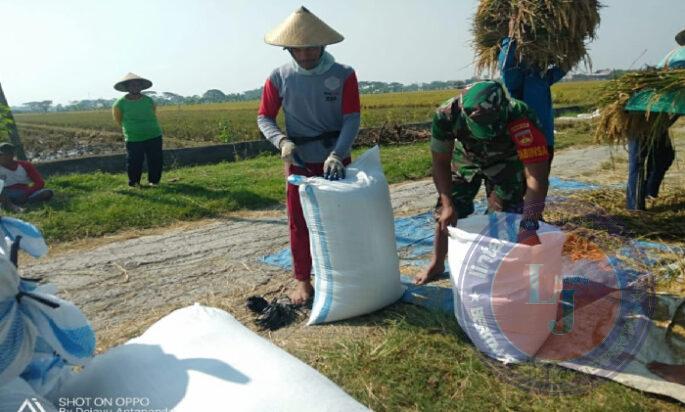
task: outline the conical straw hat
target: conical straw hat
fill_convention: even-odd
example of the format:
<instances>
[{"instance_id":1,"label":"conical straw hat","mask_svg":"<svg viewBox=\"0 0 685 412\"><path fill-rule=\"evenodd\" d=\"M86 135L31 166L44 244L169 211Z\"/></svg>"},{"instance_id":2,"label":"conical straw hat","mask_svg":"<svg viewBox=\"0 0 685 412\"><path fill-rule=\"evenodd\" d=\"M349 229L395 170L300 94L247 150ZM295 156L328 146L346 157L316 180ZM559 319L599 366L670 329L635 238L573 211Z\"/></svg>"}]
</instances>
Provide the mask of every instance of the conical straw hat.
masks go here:
<instances>
[{"instance_id":1,"label":"conical straw hat","mask_svg":"<svg viewBox=\"0 0 685 412\"><path fill-rule=\"evenodd\" d=\"M324 46L340 42L345 38L304 7L300 7L277 27L265 36L264 41L268 44L285 47L311 47Z\"/></svg>"},{"instance_id":2,"label":"conical straw hat","mask_svg":"<svg viewBox=\"0 0 685 412\"><path fill-rule=\"evenodd\" d=\"M677 34L675 38L677 43L682 46L685 46L685 30L682 30Z\"/></svg>"},{"instance_id":3,"label":"conical straw hat","mask_svg":"<svg viewBox=\"0 0 685 412\"><path fill-rule=\"evenodd\" d=\"M116 90L124 92L128 92L127 82L134 80L138 80L145 83L141 90L147 89L151 87L153 83L149 80L141 77L133 73L129 73L123 78L113 86Z\"/></svg>"}]
</instances>

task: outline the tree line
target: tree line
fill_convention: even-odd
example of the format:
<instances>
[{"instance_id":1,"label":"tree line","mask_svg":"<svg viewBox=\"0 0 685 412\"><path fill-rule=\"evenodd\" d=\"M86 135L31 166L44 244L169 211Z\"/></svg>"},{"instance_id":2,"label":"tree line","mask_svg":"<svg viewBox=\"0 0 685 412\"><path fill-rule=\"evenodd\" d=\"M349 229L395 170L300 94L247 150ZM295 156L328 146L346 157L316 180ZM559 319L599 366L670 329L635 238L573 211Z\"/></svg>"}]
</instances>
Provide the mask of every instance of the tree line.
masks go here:
<instances>
[{"instance_id":1,"label":"tree line","mask_svg":"<svg viewBox=\"0 0 685 412\"><path fill-rule=\"evenodd\" d=\"M203 95L184 96L171 92L144 91L143 93L152 98L158 106L171 105L204 104L257 100L261 98L262 88L258 88L240 93L231 93L227 94L218 89L207 90ZM52 100L34 101L25 103L20 106L12 106L12 112L39 112L37 113L99 110L111 108L117 98L107 99L98 98L73 101L67 104L58 104L54 105ZM433 81L429 83L414 83L407 85L398 82L360 81L359 85L360 93L367 94L398 92L406 92L426 90L439 90L460 88L474 79L452 81Z\"/></svg>"},{"instance_id":2,"label":"tree line","mask_svg":"<svg viewBox=\"0 0 685 412\"><path fill-rule=\"evenodd\" d=\"M262 87L239 93L231 93L227 94L218 89L209 89L203 95L184 96L171 92L144 91L142 92L152 98L158 106L172 105L205 104L256 100L260 99L262 92ZM397 92L406 92L453 89L459 89L472 82L479 80L477 77L464 80L436 81L425 83L402 84L398 82L364 81L359 81L359 89L361 94L375 94ZM54 105L52 100L36 101L24 103L21 107L12 106L12 112L58 112L99 110L111 108L117 98L107 99L98 98L73 101L65 105L61 104ZM625 73L625 70L608 70L606 76L599 76L591 74L573 74L568 76L568 80L595 80L605 78L615 78Z\"/></svg>"}]
</instances>

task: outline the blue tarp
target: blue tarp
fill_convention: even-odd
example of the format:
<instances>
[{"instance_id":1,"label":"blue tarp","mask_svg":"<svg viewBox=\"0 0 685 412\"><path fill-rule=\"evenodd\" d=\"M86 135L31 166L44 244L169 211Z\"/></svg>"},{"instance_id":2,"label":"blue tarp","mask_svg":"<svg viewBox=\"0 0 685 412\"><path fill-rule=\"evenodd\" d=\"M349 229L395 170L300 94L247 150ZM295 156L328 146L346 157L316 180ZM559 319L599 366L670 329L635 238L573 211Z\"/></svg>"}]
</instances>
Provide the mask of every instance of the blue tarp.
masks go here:
<instances>
[{"instance_id":1,"label":"blue tarp","mask_svg":"<svg viewBox=\"0 0 685 412\"><path fill-rule=\"evenodd\" d=\"M427 264L427 260L418 258L430 254L432 250L433 236L435 225L432 211L412 216L395 219L395 228L397 247L401 260L401 265L408 265L423 266ZM552 177L550 181L550 188L562 192L568 192L597 189L599 186L584 182L556 178ZM289 249L285 248L273 254L261 258L261 262L289 270L292 263ZM475 214L485 213L486 207L485 200L475 201Z\"/></svg>"}]
</instances>

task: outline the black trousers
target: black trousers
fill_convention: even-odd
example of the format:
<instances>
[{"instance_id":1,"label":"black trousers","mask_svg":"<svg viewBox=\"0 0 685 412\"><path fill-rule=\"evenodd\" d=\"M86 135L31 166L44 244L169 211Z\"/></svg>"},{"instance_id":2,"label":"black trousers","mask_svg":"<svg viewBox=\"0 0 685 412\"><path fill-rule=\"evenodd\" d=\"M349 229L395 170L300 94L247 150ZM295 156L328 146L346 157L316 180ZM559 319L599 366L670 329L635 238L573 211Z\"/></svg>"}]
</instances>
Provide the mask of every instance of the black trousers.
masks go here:
<instances>
[{"instance_id":1,"label":"black trousers","mask_svg":"<svg viewBox=\"0 0 685 412\"><path fill-rule=\"evenodd\" d=\"M162 173L163 163L162 136L139 142L126 142L126 149L127 151L126 162L128 177L128 184L132 186L140 183L143 167L144 160L147 160L148 182L155 184L159 183Z\"/></svg>"}]
</instances>

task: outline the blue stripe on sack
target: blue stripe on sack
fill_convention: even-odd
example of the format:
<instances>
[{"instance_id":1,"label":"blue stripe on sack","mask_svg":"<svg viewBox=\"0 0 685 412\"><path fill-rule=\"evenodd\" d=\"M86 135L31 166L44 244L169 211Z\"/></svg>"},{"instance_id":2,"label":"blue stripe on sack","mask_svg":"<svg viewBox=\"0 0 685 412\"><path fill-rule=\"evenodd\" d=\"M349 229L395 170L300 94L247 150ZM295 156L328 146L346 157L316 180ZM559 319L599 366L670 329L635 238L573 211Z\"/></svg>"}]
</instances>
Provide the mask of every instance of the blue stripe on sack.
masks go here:
<instances>
[{"instance_id":1,"label":"blue stripe on sack","mask_svg":"<svg viewBox=\"0 0 685 412\"><path fill-rule=\"evenodd\" d=\"M37 381L42 384L44 384L47 377L51 370L63 368L66 364L63 359L56 355L42 355L44 356L34 357L30 364L27 366L21 374L21 378L27 381Z\"/></svg>"},{"instance_id":2,"label":"blue stripe on sack","mask_svg":"<svg viewBox=\"0 0 685 412\"><path fill-rule=\"evenodd\" d=\"M319 273L316 273L317 277L325 277L327 289L326 290L324 303L320 312L314 321L314 323L321 323L325 321L330 311L332 304L332 291L333 287L331 266L330 257L328 246L325 236L321 236L322 232L318 235L319 243L319 248L323 257L324 263ZM312 208L312 214L314 219L315 227L320 228L323 226L322 225L319 206L312 186L306 186L305 192L309 198ZM315 301L321 294L315 292ZM310 235L310 242L312 241L312 237ZM319 284L319 280L317 278L317 285Z\"/></svg>"},{"instance_id":3,"label":"blue stripe on sack","mask_svg":"<svg viewBox=\"0 0 685 412\"><path fill-rule=\"evenodd\" d=\"M0 374L4 373L15 361L23 344L23 340L27 338L25 334L25 327L21 318L21 314L17 311L15 311L15 316L9 321L12 322L7 333L0 344Z\"/></svg>"},{"instance_id":4,"label":"blue stripe on sack","mask_svg":"<svg viewBox=\"0 0 685 412\"><path fill-rule=\"evenodd\" d=\"M518 231L515 224L517 219L517 215L511 213L507 213L506 218L506 224L508 235L508 240L511 242L517 242L518 235Z\"/></svg>"},{"instance_id":5,"label":"blue stripe on sack","mask_svg":"<svg viewBox=\"0 0 685 412\"><path fill-rule=\"evenodd\" d=\"M488 235L490 238L497 239L499 238L498 233L498 219L495 213L489 213L488 216L489 221L488 228Z\"/></svg>"},{"instance_id":6,"label":"blue stripe on sack","mask_svg":"<svg viewBox=\"0 0 685 412\"><path fill-rule=\"evenodd\" d=\"M9 218L3 218L0 222L4 222L3 223L13 227L19 231L22 235L26 237L41 238L43 237L41 233L37 228L37 227L29 223L19 219Z\"/></svg>"},{"instance_id":7,"label":"blue stripe on sack","mask_svg":"<svg viewBox=\"0 0 685 412\"><path fill-rule=\"evenodd\" d=\"M15 240L15 237L10 233L5 224L5 219L7 218L4 218L0 219L0 229L2 229L3 233L13 241Z\"/></svg>"},{"instance_id":8,"label":"blue stripe on sack","mask_svg":"<svg viewBox=\"0 0 685 412\"><path fill-rule=\"evenodd\" d=\"M86 358L91 356L95 349L95 336L90 326L86 326L72 329L63 329L56 324L51 318L43 313L41 313L48 322L51 329L54 335L68 354L80 358Z\"/></svg>"}]
</instances>

